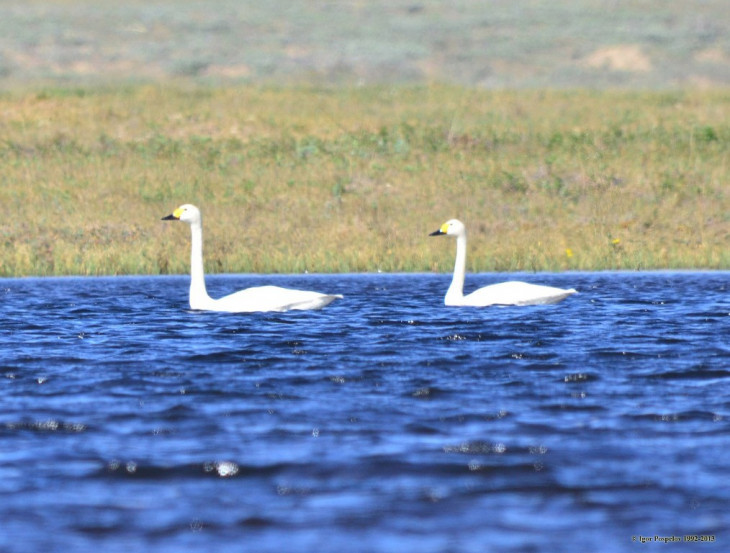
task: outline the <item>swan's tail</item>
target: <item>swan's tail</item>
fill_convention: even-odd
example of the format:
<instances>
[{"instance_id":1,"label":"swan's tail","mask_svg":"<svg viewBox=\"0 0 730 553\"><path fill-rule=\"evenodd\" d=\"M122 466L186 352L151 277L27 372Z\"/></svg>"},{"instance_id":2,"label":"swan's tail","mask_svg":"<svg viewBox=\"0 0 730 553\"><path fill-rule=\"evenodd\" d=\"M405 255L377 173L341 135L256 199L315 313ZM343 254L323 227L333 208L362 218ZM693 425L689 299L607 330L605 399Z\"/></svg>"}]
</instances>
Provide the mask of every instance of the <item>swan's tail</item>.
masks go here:
<instances>
[{"instance_id":1,"label":"swan's tail","mask_svg":"<svg viewBox=\"0 0 730 553\"><path fill-rule=\"evenodd\" d=\"M560 290L561 293L558 293L540 298L532 302L526 302L525 305L543 305L554 304L559 302L571 295L578 293L575 289L569 289L565 290Z\"/></svg>"},{"instance_id":2,"label":"swan's tail","mask_svg":"<svg viewBox=\"0 0 730 553\"><path fill-rule=\"evenodd\" d=\"M282 308L281 311L294 310L313 310L320 309L328 305L335 300L344 298L339 294L334 294L332 295L322 295L315 298L297 302L294 302Z\"/></svg>"}]
</instances>

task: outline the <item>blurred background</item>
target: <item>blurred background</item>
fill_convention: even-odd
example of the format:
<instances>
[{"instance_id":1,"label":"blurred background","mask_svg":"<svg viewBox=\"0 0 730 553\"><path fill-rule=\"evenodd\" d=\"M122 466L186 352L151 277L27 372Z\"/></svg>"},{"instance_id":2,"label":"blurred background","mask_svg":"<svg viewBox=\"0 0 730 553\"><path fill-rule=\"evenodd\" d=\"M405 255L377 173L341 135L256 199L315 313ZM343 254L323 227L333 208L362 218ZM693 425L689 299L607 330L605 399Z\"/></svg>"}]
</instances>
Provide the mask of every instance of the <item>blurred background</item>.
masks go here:
<instances>
[{"instance_id":1,"label":"blurred background","mask_svg":"<svg viewBox=\"0 0 730 553\"><path fill-rule=\"evenodd\" d=\"M448 2L425 0L339 0L335 1L183 0L2 0L0 7L0 82L5 87L33 82L86 83L192 78L199 80L285 84L323 84L450 83L490 88L642 88L713 87L730 85L730 8L726 0L453 0Z\"/></svg>"}]
</instances>

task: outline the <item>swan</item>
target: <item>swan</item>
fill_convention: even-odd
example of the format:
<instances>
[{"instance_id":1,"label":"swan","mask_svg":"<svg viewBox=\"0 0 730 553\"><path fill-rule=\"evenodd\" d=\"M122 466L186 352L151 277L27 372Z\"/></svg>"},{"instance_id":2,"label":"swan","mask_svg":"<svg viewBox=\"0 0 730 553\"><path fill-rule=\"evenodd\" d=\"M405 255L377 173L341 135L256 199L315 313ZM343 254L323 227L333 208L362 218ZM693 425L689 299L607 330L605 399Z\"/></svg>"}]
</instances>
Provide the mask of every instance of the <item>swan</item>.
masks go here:
<instances>
[{"instance_id":1,"label":"swan","mask_svg":"<svg viewBox=\"0 0 730 553\"><path fill-rule=\"evenodd\" d=\"M465 296L463 292L466 260L466 229L463 223L456 219L451 219L443 224L438 230L432 232L429 236L447 235L456 237L457 249L453 279L445 297L445 306L464 306L483 307L493 305L532 305L557 303L577 291L573 289L564 289L515 281L510 281L483 287Z\"/></svg>"},{"instance_id":2,"label":"swan","mask_svg":"<svg viewBox=\"0 0 730 553\"><path fill-rule=\"evenodd\" d=\"M191 246L191 275L189 301L191 309L224 312L257 312L320 309L341 296L284 288L276 286L264 286L248 288L218 299L213 299L208 295L205 284L202 248L202 219L200 211L195 205L185 204L161 220L177 220L190 224L192 237Z\"/></svg>"}]
</instances>

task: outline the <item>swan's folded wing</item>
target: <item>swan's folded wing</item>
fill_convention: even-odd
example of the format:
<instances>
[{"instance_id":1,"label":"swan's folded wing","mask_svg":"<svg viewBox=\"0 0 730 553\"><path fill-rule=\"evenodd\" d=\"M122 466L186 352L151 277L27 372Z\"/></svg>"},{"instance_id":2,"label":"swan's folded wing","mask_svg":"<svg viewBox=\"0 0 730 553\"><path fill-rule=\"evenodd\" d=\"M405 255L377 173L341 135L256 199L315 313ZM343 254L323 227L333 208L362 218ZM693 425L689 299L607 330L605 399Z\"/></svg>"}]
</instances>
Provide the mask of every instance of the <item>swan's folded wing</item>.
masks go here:
<instances>
[{"instance_id":1,"label":"swan's folded wing","mask_svg":"<svg viewBox=\"0 0 730 553\"><path fill-rule=\"evenodd\" d=\"M275 286L261 286L246 289L216 300L216 310L232 312L261 312L320 309L338 298L342 298L342 295L329 295L316 292L291 289Z\"/></svg>"},{"instance_id":2,"label":"swan's folded wing","mask_svg":"<svg viewBox=\"0 0 730 553\"><path fill-rule=\"evenodd\" d=\"M517 281L510 281L483 287L465 296L463 305L472 306L507 305L536 305L556 303L577 292L573 289L562 289L550 286L538 285Z\"/></svg>"}]
</instances>

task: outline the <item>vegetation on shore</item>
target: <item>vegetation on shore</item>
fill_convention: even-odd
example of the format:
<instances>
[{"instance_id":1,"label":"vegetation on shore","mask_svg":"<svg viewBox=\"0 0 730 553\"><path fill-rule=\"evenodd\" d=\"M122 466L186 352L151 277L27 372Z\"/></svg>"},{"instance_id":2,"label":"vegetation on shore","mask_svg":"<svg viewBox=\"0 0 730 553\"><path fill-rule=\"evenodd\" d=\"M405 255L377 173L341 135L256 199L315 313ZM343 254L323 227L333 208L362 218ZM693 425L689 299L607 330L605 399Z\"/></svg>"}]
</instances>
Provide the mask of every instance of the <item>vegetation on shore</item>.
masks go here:
<instances>
[{"instance_id":1,"label":"vegetation on shore","mask_svg":"<svg viewBox=\"0 0 730 553\"><path fill-rule=\"evenodd\" d=\"M493 91L448 86L328 88L237 86L213 88L169 84L114 88L81 88L11 91L0 95L0 199L4 214L0 223L0 276L186 273L189 268L189 228L159 219L182 203L196 203L204 215L206 269L211 272L276 272L451 271L454 251L451 241L427 236L449 217L461 218L469 229L469 271L540 271L677 268L730 269L729 92Z\"/></svg>"}]
</instances>

